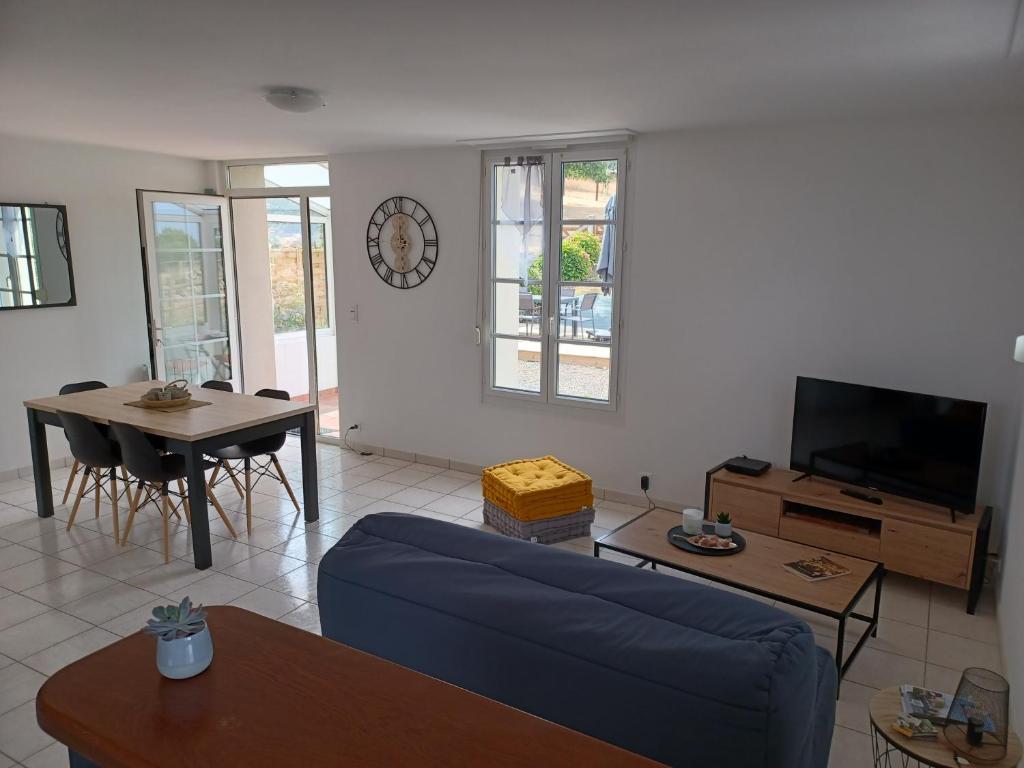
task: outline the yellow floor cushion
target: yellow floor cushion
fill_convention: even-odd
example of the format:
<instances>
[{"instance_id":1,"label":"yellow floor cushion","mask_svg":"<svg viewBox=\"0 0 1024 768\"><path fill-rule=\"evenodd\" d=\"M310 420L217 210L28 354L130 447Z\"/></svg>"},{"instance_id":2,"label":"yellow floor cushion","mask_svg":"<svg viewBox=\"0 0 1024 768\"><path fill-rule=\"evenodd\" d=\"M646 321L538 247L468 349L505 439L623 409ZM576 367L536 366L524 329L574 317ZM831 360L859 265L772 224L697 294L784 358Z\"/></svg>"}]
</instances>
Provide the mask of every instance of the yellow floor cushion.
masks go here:
<instances>
[{"instance_id":1,"label":"yellow floor cushion","mask_svg":"<svg viewBox=\"0 0 1024 768\"><path fill-rule=\"evenodd\" d=\"M485 468L482 477L483 496L488 501L519 520L528 521L545 519L579 511L582 507L593 507L592 481L590 477L550 456L539 458L513 461Z\"/></svg>"}]
</instances>

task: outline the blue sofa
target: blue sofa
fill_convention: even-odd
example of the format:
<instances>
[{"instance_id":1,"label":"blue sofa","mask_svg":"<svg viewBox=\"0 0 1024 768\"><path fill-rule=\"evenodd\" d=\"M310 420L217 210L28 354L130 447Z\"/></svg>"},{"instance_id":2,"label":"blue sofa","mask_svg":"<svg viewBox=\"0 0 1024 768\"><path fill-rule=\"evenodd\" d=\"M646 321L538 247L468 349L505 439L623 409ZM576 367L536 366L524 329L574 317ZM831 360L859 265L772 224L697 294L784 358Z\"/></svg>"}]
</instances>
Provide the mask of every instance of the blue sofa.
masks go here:
<instances>
[{"instance_id":1,"label":"blue sofa","mask_svg":"<svg viewBox=\"0 0 1024 768\"><path fill-rule=\"evenodd\" d=\"M745 597L657 573L422 517L387 513L364 517L322 558L318 576L318 598L323 635L670 765L727 768L826 768L833 729L836 689L835 666L805 623L781 611Z\"/></svg>"}]
</instances>

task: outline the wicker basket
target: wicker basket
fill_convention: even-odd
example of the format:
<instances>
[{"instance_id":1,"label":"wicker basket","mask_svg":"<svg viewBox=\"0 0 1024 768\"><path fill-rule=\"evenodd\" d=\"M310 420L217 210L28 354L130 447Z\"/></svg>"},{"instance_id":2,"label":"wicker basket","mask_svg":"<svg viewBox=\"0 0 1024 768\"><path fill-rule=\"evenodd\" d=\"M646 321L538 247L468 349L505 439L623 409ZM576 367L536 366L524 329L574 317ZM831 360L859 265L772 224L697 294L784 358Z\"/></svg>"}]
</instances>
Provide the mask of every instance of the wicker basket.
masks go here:
<instances>
[{"instance_id":1,"label":"wicker basket","mask_svg":"<svg viewBox=\"0 0 1024 768\"><path fill-rule=\"evenodd\" d=\"M590 535L590 527L594 520L595 514L594 510L588 507L557 517L533 521L521 521L489 502L485 500L483 513L485 522L502 534L512 537L540 543L549 544Z\"/></svg>"}]
</instances>

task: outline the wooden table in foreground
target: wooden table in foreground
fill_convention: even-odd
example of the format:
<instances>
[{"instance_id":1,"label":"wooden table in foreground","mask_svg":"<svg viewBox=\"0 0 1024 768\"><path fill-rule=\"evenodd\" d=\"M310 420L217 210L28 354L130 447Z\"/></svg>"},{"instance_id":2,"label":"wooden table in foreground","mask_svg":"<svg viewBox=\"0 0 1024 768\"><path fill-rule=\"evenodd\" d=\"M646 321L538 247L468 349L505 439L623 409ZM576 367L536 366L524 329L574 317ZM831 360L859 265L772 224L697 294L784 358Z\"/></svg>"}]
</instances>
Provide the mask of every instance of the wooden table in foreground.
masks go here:
<instances>
[{"instance_id":1,"label":"wooden table in foreground","mask_svg":"<svg viewBox=\"0 0 1024 768\"><path fill-rule=\"evenodd\" d=\"M575 765L633 768L654 768L658 763L393 663L235 607L211 607L208 619L214 643L214 662L204 673L185 681L162 679L155 666L155 638L137 633L61 669L42 686L35 701L41 729L69 747L73 766L101 765L105 768L272 766L347 766L400 768L404 766L530 766L536 768Z\"/></svg>"},{"instance_id":2,"label":"wooden table in foreground","mask_svg":"<svg viewBox=\"0 0 1024 768\"><path fill-rule=\"evenodd\" d=\"M638 568L649 564L656 569L658 565L675 569L836 619L838 623L836 664L839 682L869 637L876 636L884 569L881 564L747 531L740 531L747 542L745 551L729 556L707 556L690 553L673 546L667 539L668 530L682 523L682 515L662 509L654 509L637 517L594 542L594 556L599 557L602 548L641 559ZM784 563L824 556L849 568L851 574L815 583L805 580L782 567ZM846 623L850 617L866 622L867 627L845 659L843 654ZM873 615L869 616L854 612L854 608L873 582L875 586Z\"/></svg>"},{"instance_id":3,"label":"wooden table in foreground","mask_svg":"<svg viewBox=\"0 0 1024 768\"><path fill-rule=\"evenodd\" d=\"M932 768L962 768L955 762L955 754L940 734L937 741L910 739L896 732L892 726L901 710L898 686L885 689L874 695L869 704L870 719L872 726L872 749L875 768L905 768L915 761L917 765ZM1006 758L994 763L971 762L971 765L984 766L991 768L1014 768L1022 758L1022 744L1016 733L1010 732Z\"/></svg>"},{"instance_id":4,"label":"wooden table in foreground","mask_svg":"<svg viewBox=\"0 0 1024 768\"><path fill-rule=\"evenodd\" d=\"M209 568L212 563L209 534L203 454L213 449L228 446L293 429L300 431L305 521L312 522L318 519L314 405L298 403L189 386L194 398L212 403L207 406L180 411L164 412L125 405L140 398L147 390L163 382L146 381L119 386L26 401L38 515L45 518L53 515L53 500L45 425L61 426L57 410L81 414L98 423L120 422L133 425L149 435L161 438L167 450L184 455L186 459L194 560L197 569Z\"/></svg>"}]
</instances>

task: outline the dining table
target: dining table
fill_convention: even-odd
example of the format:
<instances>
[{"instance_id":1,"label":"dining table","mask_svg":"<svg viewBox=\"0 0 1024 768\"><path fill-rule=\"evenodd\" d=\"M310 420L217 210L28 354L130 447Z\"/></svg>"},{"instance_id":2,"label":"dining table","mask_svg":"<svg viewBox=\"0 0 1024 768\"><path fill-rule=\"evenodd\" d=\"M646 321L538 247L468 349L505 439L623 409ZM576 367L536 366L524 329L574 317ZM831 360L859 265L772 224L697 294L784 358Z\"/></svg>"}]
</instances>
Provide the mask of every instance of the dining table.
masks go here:
<instances>
[{"instance_id":1,"label":"dining table","mask_svg":"<svg viewBox=\"0 0 1024 768\"><path fill-rule=\"evenodd\" d=\"M315 522L319 517L314 404L295 402L189 386L194 404L186 409L164 410L134 406L151 388L163 386L161 381L143 381L71 394L30 399L24 402L27 412L37 511L40 518L53 517L54 509L46 425L61 427L58 411L81 414L97 424L122 423L136 427L162 448L185 457L191 518L193 557L196 569L208 569L212 564L204 455L213 450L298 429L301 452L301 468L304 518L307 523Z\"/></svg>"}]
</instances>

